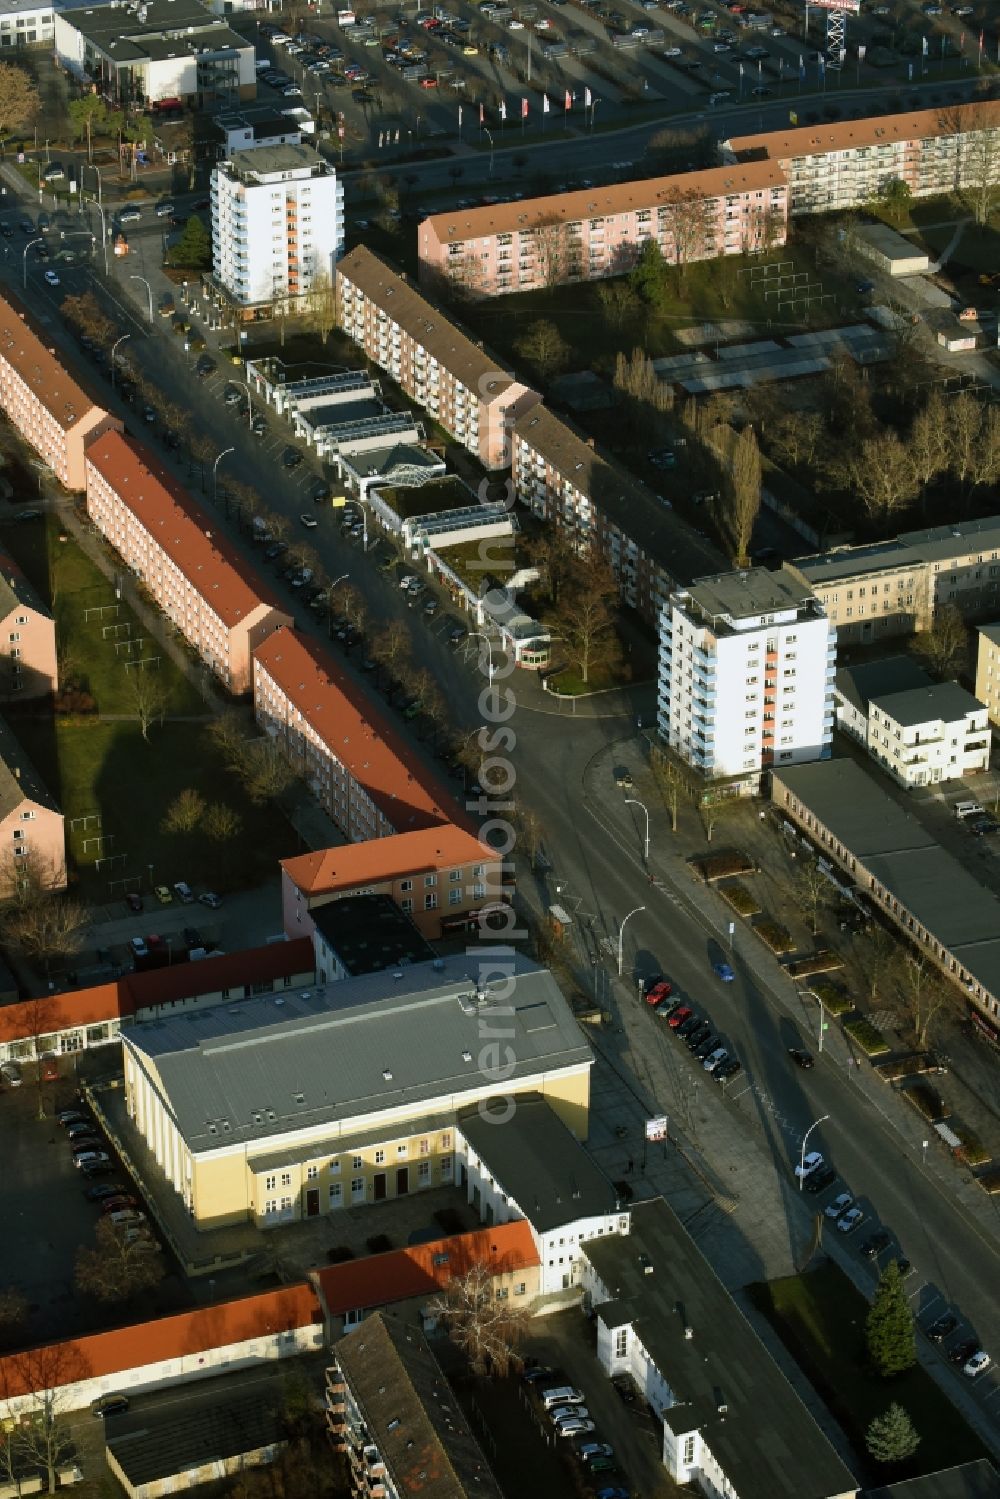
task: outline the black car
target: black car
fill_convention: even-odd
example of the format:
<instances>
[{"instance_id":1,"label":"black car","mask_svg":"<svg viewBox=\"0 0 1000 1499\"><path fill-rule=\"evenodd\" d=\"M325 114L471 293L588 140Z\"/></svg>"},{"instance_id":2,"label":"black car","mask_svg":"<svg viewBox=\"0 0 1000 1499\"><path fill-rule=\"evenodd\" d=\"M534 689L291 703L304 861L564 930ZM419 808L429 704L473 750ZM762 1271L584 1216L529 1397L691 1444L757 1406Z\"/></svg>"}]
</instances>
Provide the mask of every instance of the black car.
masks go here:
<instances>
[{"instance_id":1,"label":"black car","mask_svg":"<svg viewBox=\"0 0 1000 1499\"><path fill-rule=\"evenodd\" d=\"M303 454L295 448L288 447L285 451L282 457L282 463L285 468L290 470L299 466L303 460Z\"/></svg>"},{"instance_id":2,"label":"black car","mask_svg":"<svg viewBox=\"0 0 1000 1499\"><path fill-rule=\"evenodd\" d=\"M806 1050L801 1048L788 1048L788 1054L798 1067L804 1070L808 1070L813 1068L815 1064L812 1054Z\"/></svg>"},{"instance_id":3,"label":"black car","mask_svg":"<svg viewBox=\"0 0 1000 1499\"><path fill-rule=\"evenodd\" d=\"M311 487L310 494L314 503L321 504L331 499L332 495L332 491L328 483L322 480L318 480Z\"/></svg>"},{"instance_id":4,"label":"black car","mask_svg":"<svg viewBox=\"0 0 1000 1499\"><path fill-rule=\"evenodd\" d=\"M102 1183L86 1189L84 1194L87 1200L99 1202L106 1198L120 1195L126 1193L126 1187L121 1184Z\"/></svg>"},{"instance_id":5,"label":"black car","mask_svg":"<svg viewBox=\"0 0 1000 1499\"><path fill-rule=\"evenodd\" d=\"M710 1032L708 1036L704 1038L697 1044L691 1047L693 1054L697 1060L704 1061L712 1051L716 1050L720 1044L720 1038L715 1034Z\"/></svg>"},{"instance_id":6,"label":"black car","mask_svg":"<svg viewBox=\"0 0 1000 1499\"><path fill-rule=\"evenodd\" d=\"M891 1244L891 1235L884 1231L879 1231L867 1238L860 1246L860 1253L865 1259L873 1260Z\"/></svg>"},{"instance_id":7,"label":"black car","mask_svg":"<svg viewBox=\"0 0 1000 1499\"><path fill-rule=\"evenodd\" d=\"M954 1313L946 1313L937 1319L925 1329L925 1334L930 1341L940 1343L946 1338L957 1328L959 1319Z\"/></svg>"},{"instance_id":8,"label":"black car","mask_svg":"<svg viewBox=\"0 0 1000 1499\"><path fill-rule=\"evenodd\" d=\"M705 1023L693 1014L679 1024L674 1033L679 1037L685 1037L690 1035L693 1030L697 1027Z\"/></svg>"},{"instance_id":9,"label":"black car","mask_svg":"<svg viewBox=\"0 0 1000 1499\"><path fill-rule=\"evenodd\" d=\"M209 356L203 355L198 359L196 366L196 374L202 379L214 373L216 366L214 361Z\"/></svg>"},{"instance_id":10,"label":"black car","mask_svg":"<svg viewBox=\"0 0 1000 1499\"><path fill-rule=\"evenodd\" d=\"M711 1025L706 1021L702 1021L685 1036L688 1049L694 1051L701 1043L712 1035Z\"/></svg>"},{"instance_id":11,"label":"black car","mask_svg":"<svg viewBox=\"0 0 1000 1499\"><path fill-rule=\"evenodd\" d=\"M718 1081L725 1081L739 1073L742 1069L742 1065L738 1059L730 1057L722 1060L713 1070L711 1075Z\"/></svg>"},{"instance_id":12,"label":"black car","mask_svg":"<svg viewBox=\"0 0 1000 1499\"><path fill-rule=\"evenodd\" d=\"M805 1180L803 1185L804 1190L812 1194L817 1194L831 1185L836 1179L837 1173L831 1166L823 1166L811 1173Z\"/></svg>"},{"instance_id":13,"label":"black car","mask_svg":"<svg viewBox=\"0 0 1000 1499\"><path fill-rule=\"evenodd\" d=\"M127 1412L129 1408L129 1401L124 1395L105 1395L96 1400L92 1407L92 1411L95 1416L102 1418L112 1415Z\"/></svg>"},{"instance_id":14,"label":"black car","mask_svg":"<svg viewBox=\"0 0 1000 1499\"><path fill-rule=\"evenodd\" d=\"M90 1179L99 1176L111 1174L117 1167L110 1162L105 1162L95 1161L84 1164L80 1169L82 1174L85 1178Z\"/></svg>"},{"instance_id":15,"label":"black car","mask_svg":"<svg viewBox=\"0 0 1000 1499\"><path fill-rule=\"evenodd\" d=\"M198 930L191 927L185 927L183 930L183 935L186 946L190 949L204 946L201 935Z\"/></svg>"},{"instance_id":16,"label":"black car","mask_svg":"<svg viewBox=\"0 0 1000 1499\"><path fill-rule=\"evenodd\" d=\"M946 1352L949 1361L956 1365L963 1365L980 1349L980 1342L976 1339L965 1339Z\"/></svg>"}]
</instances>

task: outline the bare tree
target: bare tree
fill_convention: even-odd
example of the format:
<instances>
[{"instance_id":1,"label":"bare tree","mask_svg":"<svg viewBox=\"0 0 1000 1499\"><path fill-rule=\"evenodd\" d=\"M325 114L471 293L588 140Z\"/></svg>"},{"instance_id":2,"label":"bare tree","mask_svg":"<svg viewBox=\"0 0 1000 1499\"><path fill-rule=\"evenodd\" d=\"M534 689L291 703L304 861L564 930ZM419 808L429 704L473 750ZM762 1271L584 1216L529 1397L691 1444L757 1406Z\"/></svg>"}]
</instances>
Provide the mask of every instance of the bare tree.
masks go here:
<instances>
[{"instance_id":1,"label":"bare tree","mask_svg":"<svg viewBox=\"0 0 1000 1499\"><path fill-rule=\"evenodd\" d=\"M923 1048L927 1045L930 1028L937 1014L949 997L949 990L939 972L924 957L910 954L907 958L905 968L905 989L909 1013L912 1020L918 1048Z\"/></svg>"},{"instance_id":2,"label":"bare tree","mask_svg":"<svg viewBox=\"0 0 1000 1499\"><path fill-rule=\"evenodd\" d=\"M65 896L40 892L36 901L8 908L3 917L3 932L6 941L29 961L40 963L47 979L54 961L64 961L81 951L92 914L82 903Z\"/></svg>"},{"instance_id":3,"label":"bare tree","mask_svg":"<svg viewBox=\"0 0 1000 1499\"><path fill-rule=\"evenodd\" d=\"M796 861L796 868L788 893L806 917L813 937L818 933L820 912L828 902L832 887L816 861L804 858Z\"/></svg>"},{"instance_id":4,"label":"bare tree","mask_svg":"<svg viewBox=\"0 0 1000 1499\"><path fill-rule=\"evenodd\" d=\"M988 222L1000 178L1000 130L996 126L991 105L984 104L944 108L938 117L945 133L956 135L959 141L959 163L956 183L980 226L985 226Z\"/></svg>"},{"instance_id":5,"label":"bare tree","mask_svg":"<svg viewBox=\"0 0 1000 1499\"><path fill-rule=\"evenodd\" d=\"M706 199L695 190L683 190L678 188L670 191L664 199L666 236L670 247L665 258L673 260L678 269L679 279L683 283L686 268L689 263L704 258L710 247L710 210Z\"/></svg>"},{"instance_id":6,"label":"bare tree","mask_svg":"<svg viewBox=\"0 0 1000 1499\"><path fill-rule=\"evenodd\" d=\"M571 587L563 594L552 616L551 625L554 634L559 636L585 684L589 682L592 669L612 664L619 651L613 604L618 595L618 583L609 563L594 547L588 554L577 560Z\"/></svg>"},{"instance_id":7,"label":"bare tree","mask_svg":"<svg viewBox=\"0 0 1000 1499\"><path fill-rule=\"evenodd\" d=\"M863 964L868 981L870 999L874 1002L881 998L883 981L896 966L899 950L897 941L887 929L879 923L874 923L868 933Z\"/></svg>"},{"instance_id":8,"label":"bare tree","mask_svg":"<svg viewBox=\"0 0 1000 1499\"><path fill-rule=\"evenodd\" d=\"M400 676L403 664L409 660L409 639L406 629L400 621L390 621L375 635L371 647L374 658L392 677Z\"/></svg>"},{"instance_id":9,"label":"bare tree","mask_svg":"<svg viewBox=\"0 0 1000 1499\"><path fill-rule=\"evenodd\" d=\"M79 1291L102 1302L124 1301L159 1284L164 1274L161 1255L154 1240L141 1231L112 1223L109 1217L104 1217L97 1223L94 1248L84 1246L78 1250L75 1271L75 1283Z\"/></svg>"},{"instance_id":10,"label":"bare tree","mask_svg":"<svg viewBox=\"0 0 1000 1499\"><path fill-rule=\"evenodd\" d=\"M948 469L949 463L949 432L948 409L939 390L933 390L926 403L915 416L909 433L908 450L916 481L923 489Z\"/></svg>"},{"instance_id":11,"label":"bare tree","mask_svg":"<svg viewBox=\"0 0 1000 1499\"><path fill-rule=\"evenodd\" d=\"M517 1350L527 1336L530 1318L527 1307L513 1306L507 1296L498 1296L494 1268L476 1261L465 1273L450 1280L444 1292L429 1303L428 1313L446 1326L452 1340L465 1354L473 1371L479 1374L507 1375L518 1360Z\"/></svg>"},{"instance_id":12,"label":"bare tree","mask_svg":"<svg viewBox=\"0 0 1000 1499\"><path fill-rule=\"evenodd\" d=\"M75 1449L72 1432L67 1422L68 1401L65 1391L71 1385L92 1373L76 1345L70 1342L60 1342L6 1356L0 1363L0 1428L5 1433L0 1446L0 1465L6 1475L24 1474L25 1469L40 1469L45 1476L47 1492L53 1495L57 1491L59 1470L71 1457Z\"/></svg>"},{"instance_id":13,"label":"bare tree","mask_svg":"<svg viewBox=\"0 0 1000 1499\"><path fill-rule=\"evenodd\" d=\"M138 666L128 672L129 697L139 723L141 735L144 741L148 742L150 729L154 723L162 723L168 699L168 695L160 675L144 666Z\"/></svg>"},{"instance_id":14,"label":"bare tree","mask_svg":"<svg viewBox=\"0 0 1000 1499\"><path fill-rule=\"evenodd\" d=\"M678 826L678 810L681 797L692 798L696 793L696 787L689 771L682 767L671 754L655 747L651 759L651 768L655 783L663 798L671 817L671 831L676 834Z\"/></svg>"},{"instance_id":15,"label":"bare tree","mask_svg":"<svg viewBox=\"0 0 1000 1499\"><path fill-rule=\"evenodd\" d=\"M608 321L613 327L620 329L626 321L636 313L639 305L638 294L627 278L621 277L597 283L596 296Z\"/></svg>"},{"instance_id":16,"label":"bare tree","mask_svg":"<svg viewBox=\"0 0 1000 1499\"><path fill-rule=\"evenodd\" d=\"M845 463L845 475L873 521L882 522L907 505L914 497L917 491L913 465L907 448L895 434L884 432L849 449Z\"/></svg>"},{"instance_id":17,"label":"bare tree","mask_svg":"<svg viewBox=\"0 0 1000 1499\"><path fill-rule=\"evenodd\" d=\"M537 372L544 379L564 369L569 360L570 347L554 323L545 319L539 319L532 323L514 345L517 351Z\"/></svg>"},{"instance_id":18,"label":"bare tree","mask_svg":"<svg viewBox=\"0 0 1000 1499\"><path fill-rule=\"evenodd\" d=\"M184 788L169 806L162 822L164 832L188 834L197 831L206 810L205 798L195 788Z\"/></svg>"},{"instance_id":19,"label":"bare tree","mask_svg":"<svg viewBox=\"0 0 1000 1499\"><path fill-rule=\"evenodd\" d=\"M967 391L962 391L948 403L946 428L949 438L949 468L958 482L964 484L970 476L975 466L975 455L980 436L983 408L977 397Z\"/></svg>"},{"instance_id":20,"label":"bare tree","mask_svg":"<svg viewBox=\"0 0 1000 1499\"><path fill-rule=\"evenodd\" d=\"M301 300L299 311L304 328L320 337L322 344L326 344L330 334L338 325L339 319L338 293L336 279L326 269L321 269L314 275L309 289Z\"/></svg>"},{"instance_id":21,"label":"bare tree","mask_svg":"<svg viewBox=\"0 0 1000 1499\"><path fill-rule=\"evenodd\" d=\"M769 448L780 463L796 468L803 466L812 466L825 431L822 415L817 411L788 410L780 413L767 432Z\"/></svg>"},{"instance_id":22,"label":"bare tree","mask_svg":"<svg viewBox=\"0 0 1000 1499\"><path fill-rule=\"evenodd\" d=\"M547 528L525 542L525 549L530 565L538 570L541 583L551 604L558 607L563 589L572 574L574 563L574 555L571 547L558 528Z\"/></svg>"},{"instance_id":23,"label":"bare tree","mask_svg":"<svg viewBox=\"0 0 1000 1499\"><path fill-rule=\"evenodd\" d=\"M963 670L967 664L969 647L967 626L958 607L952 603L945 603L936 609L933 620L929 628L915 637L915 647L926 660L933 671L941 678L950 678Z\"/></svg>"},{"instance_id":24,"label":"bare tree","mask_svg":"<svg viewBox=\"0 0 1000 1499\"><path fill-rule=\"evenodd\" d=\"M110 346L117 331L116 325L103 311L93 292L87 291L78 294L67 296L60 305L61 316L78 334L94 339L102 348Z\"/></svg>"}]
</instances>

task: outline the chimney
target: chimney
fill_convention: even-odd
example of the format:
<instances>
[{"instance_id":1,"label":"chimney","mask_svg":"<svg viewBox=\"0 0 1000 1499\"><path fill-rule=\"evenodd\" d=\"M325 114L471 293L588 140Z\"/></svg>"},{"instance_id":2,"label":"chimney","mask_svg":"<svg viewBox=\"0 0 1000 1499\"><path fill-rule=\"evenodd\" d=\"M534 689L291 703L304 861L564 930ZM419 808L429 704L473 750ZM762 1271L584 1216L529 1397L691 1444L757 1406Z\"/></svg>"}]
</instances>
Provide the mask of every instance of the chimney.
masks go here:
<instances>
[{"instance_id":1,"label":"chimney","mask_svg":"<svg viewBox=\"0 0 1000 1499\"><path fill-rule=\"evenodd\" d=\"M21 768L16 765L12 767L15 778L20 782L21 776Z\"/></svg>"}]
</instances>

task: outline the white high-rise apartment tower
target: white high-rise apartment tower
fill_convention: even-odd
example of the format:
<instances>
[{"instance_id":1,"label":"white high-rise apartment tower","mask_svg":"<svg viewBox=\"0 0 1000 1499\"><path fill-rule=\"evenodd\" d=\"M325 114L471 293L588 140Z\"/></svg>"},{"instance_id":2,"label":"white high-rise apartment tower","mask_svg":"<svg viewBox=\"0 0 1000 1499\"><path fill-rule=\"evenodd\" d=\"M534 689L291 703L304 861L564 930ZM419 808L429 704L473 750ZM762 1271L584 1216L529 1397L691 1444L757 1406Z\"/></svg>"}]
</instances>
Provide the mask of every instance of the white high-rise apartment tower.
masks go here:
<instances>
[{"instance_id":1,"label":"white high-rise apartment tower","mask_svg":"<svg viewBox=\"0 0 1000 1499\"><path fill-rule=\"evenodd\" d=\"M332 289L336 262L344 247L344 194L335 170L307 145L284 144L235 152L212 171L213 265L215 278L238 306L268 306L306 295L320 276Z\"/></svg>"},{"instance_id":2,"label":"white high-rise apartment tower","mask_svg":"<svg viewBox=\"0 0 1000 1499\"><path fill-rule=\"evenodd\" d=\"M773 572L757 568L702 579L671 597L661 616L658 704L659 731L676 752L707 777L755 777L768 768L829 757L833 730L833 687L836 664L836 632L809 588L785 569Z\"/></svg>"}]
</instances>

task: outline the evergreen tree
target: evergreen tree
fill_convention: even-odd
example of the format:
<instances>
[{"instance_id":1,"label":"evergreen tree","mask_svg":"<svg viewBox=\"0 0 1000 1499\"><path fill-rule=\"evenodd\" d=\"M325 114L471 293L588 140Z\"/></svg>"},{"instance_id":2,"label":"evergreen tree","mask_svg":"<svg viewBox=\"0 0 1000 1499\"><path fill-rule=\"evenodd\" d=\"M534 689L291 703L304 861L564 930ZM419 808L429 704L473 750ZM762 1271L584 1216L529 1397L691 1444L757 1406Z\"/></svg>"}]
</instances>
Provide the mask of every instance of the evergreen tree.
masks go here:
<instances>
[{"instance_id":1,"label":"evergreen tree","mask_svg":"<svg viewBox=\"0 0 1000 1499\"><path fill-rule=\"evenodd\" d=\"M169 256L171 264L176 267L194 270L206 269L211 265L212 259L210 234L197 214L192 214L188 219L176 244L171 248Z\"/></svg>"},{"instance_id":2,"label":"evergreen tree","mask_svg":"<svg viewBox=\"0 0 1000 1499\"><path fill-rule=\"evenodd\" d=\"M669 268L657 241L650 237L644 242L638 262L630 275L630 281L633 287L646 302L655 308L667 297L669 289Z\"/></svg>"},{"instance_id":3,"label":"evergreen tree","mask_svg":"<svg viewBox=\"0 0 1000 1499\"><path fill-rule=\"evenodd\" d=\"M899 1463L912 1456L921 1440L915 1430L908 1414L898 1403L893 1403L883 1415L875 1418L869 1426L866 1435L866 1446L871 1456L880 1463Z\"/></svg>"},{"instance_id":4,"label":"evergreen tree","mask_svg":"<svg viewBox=\"0 0 1000 1499\"><path fill-rule=\"evenodd\" d=\"M866 1334L868 1353L873 1364L883 1378L890 1378L912 1367L916 1361L914 1321L897 1262L892 1260L881 1275L867 1319Z\"/></svg>"}]
</instances>

